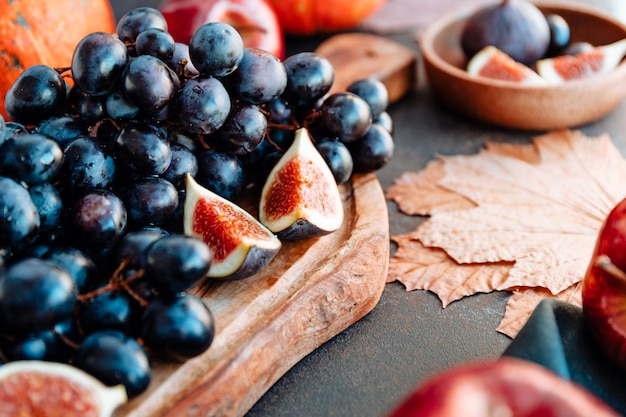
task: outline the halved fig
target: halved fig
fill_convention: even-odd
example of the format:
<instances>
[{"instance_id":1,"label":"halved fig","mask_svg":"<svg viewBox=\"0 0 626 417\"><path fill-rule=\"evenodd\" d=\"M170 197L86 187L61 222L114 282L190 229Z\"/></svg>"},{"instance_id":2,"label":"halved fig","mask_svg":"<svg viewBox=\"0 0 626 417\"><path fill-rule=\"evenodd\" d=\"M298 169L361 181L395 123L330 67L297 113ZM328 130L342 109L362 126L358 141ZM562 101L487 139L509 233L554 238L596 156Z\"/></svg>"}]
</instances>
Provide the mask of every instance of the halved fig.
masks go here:
<instances>
[{"instance_id":1,"label":"halved fig","mask_svg":"<svg viewBox=\"0 0 626 417\"><path fill-rule=\"evenodd\" d=\"M34 360L32 361L14 361L0 366L0 401L3 410L8 409L9 415L24 416L35 416L62 415L68 417L107 417L112 416L116 408L127 401L126 389L121 385L109 387L84 371L69 364Z\"/></svg>"},{"instance_id":2,"label":"halved fig","mask_svg":"<svg viewBox=\"0 0 626 417\"><path fill-rule=\"evenodd\" d=\"M530 68L523 64L518 62L494 46L486 46L473 56L467 66L467 72L471 75L503 80L524 84L535 85L546 84L546 81Z\"/></svg>"},{"instance_id":3,"label":"halved fig","mask_svg":"<svg viewBox=\"0 0 626 417\"><path fill-rule=\"evenodd\" d=\"M306 128L296 130L294 142L272 169L263 187L260 200L259 221L283 240L296 240L325 235L338 229L344 220L343 204L337 184L328 166L313 144Z\"/></svg>"},{"instance_id":4,"label":"halved fig","mask_svg":"<svg viewBox=\"0 0 626 417\"><path fill-rule=\"evenodd\" d=\"M540 76L552 83L561 83L567 81L584 78L594 74L600 74L608 72L616 68L623 58L626 53L626 38L613 43L595 47L590 50L583 51L575 55L562 55L557 57L544 59L537 61L537 71Z\"/></svg>"},{"instance_id":5,"label":"halved fig","mask_svg":"<svg viewBox=\"0 0 626 417\"><path fill-rule=\"evenodd\" d=\"M213 253L213 258L207 276L212 278L225 279L241 279L254 275L266 266L278 252L281 246L281 240L244 209L234 203L199 185L189 173L186 177L186 196L184 206L184 231L187 235L199 237L210 247Z\"/></svg>"}]
</instances>

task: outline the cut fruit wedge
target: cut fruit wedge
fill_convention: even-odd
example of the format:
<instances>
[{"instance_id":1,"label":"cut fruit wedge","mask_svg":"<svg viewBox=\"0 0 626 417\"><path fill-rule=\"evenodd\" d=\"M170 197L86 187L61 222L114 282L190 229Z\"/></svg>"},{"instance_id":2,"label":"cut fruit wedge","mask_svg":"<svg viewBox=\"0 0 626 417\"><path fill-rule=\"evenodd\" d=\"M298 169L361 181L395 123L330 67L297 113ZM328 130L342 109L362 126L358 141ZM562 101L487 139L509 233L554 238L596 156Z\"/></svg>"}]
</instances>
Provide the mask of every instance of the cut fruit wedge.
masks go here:
<instances>
[{"instance_id":1,"label":"cut fruit wedge","mask_svg":"<svg viewBox=\"0 0 626 417\"><path fill-rule=\"evenodd\" d=\"M539 76L537 73L527 66L518 62L494 46L487 46L474 55L467 65L467 72L471 75L478 76L529 85L540 85L547 84L546 80Z\"/></svg>"},{"instance_id":2,"label":"cut fruit wedge","mask_svg":"<svg viewBox=\"0 0 626 417\"><path fill-rule=\"evenodd\" d=\"M23 416L37 416L44 417L48 416L81 417L111 417L119 406L127 401L127 393L122 385L108 387L95 378L80 369L68 364L32 360L34 361L14 361L0 366L0 415ZM3 413L8 410L9 415Z\"/></svg>"},{"instance_id":3,"label":"cut fruit wedge","mask_svg":"<svg viewBox=\"0 0 626 417\"><path fill-rule=\"evenodd\" d=\"M313 144L306 128L301 128L296 131L294 142L272 169L263 187L260 201L259 220L282 240L296 240L325 235L338 229L344 220L343 204L338 186L330 169Z\"/></svg>"},{"instance_id":4,"label":"cut fruit wedge","mask_svg":"<svg viewBox=\"0 0 626 417\"><path fill-rule=\"evenodd\" d=\"M611 71L617 67L626 53L626 39L624 39L613 43L596 47L589 51L582 52L575 55L565 55L552 58L542 59L537 62L537 71L541 77L552 83L560 83L572 80L584 78L596 74L602 74Z\"/></svg>"},{"instance_id":5,"label":"cut fruit wedge","mask_svg":"<svg viewBox=\"0 0 626 417\"><path fill-rule=\"evenodd\" d=\"M207 276L212 278L227 279L241 279L254 275L266 266L278 252L281 246L280 240L249 213L234 203L199 185L189 173L186 177L186 195L184 209L184 233L190 236L195 236L203 240L211 249L213 253L211 265Z\"/></svg>"}]
</instances>

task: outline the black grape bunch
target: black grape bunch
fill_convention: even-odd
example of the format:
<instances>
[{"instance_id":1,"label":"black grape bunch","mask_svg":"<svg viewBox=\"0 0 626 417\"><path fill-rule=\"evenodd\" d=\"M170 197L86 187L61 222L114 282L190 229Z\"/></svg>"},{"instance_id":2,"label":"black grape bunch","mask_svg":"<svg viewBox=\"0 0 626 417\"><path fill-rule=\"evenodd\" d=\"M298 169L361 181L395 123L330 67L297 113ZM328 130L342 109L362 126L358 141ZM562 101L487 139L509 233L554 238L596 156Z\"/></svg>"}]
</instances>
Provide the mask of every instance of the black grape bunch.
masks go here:
<instances>
[{"instance_id":1,"label":"black grape bunch","mask_svg":"<svg viewBox=\"0 0 626 417\"><path fill-rule=\"evenodd\" d=\"M387 165L393 154L393 124L388 112L387 88L374 78L356 81L346 91L330 94L335 70L325 57L311 52L298 53L282 61L267 51L245 47L238 31L226 23L210 22L199 28L187 45L175 42L160 11L145 6L130 11L118 21L116 33L93 32L78 42L68 69L38 65L25 69L6 94L5 104L10 121L0 120L0 363L17 360L45 360L72 363L108 384L123 384L131 397L145 391L151 379L151 356L182 362L207 350L214 339L214 319L205 301L190 290L204 279L213 257L206 243L182 233L186 175L191 174L199 184L232 201L238 202L253 185L263 182L272 166L289 146L298 127L307 127L339 185L348 181L355 172L374 172Z\"/></svg>"}]
</instances>

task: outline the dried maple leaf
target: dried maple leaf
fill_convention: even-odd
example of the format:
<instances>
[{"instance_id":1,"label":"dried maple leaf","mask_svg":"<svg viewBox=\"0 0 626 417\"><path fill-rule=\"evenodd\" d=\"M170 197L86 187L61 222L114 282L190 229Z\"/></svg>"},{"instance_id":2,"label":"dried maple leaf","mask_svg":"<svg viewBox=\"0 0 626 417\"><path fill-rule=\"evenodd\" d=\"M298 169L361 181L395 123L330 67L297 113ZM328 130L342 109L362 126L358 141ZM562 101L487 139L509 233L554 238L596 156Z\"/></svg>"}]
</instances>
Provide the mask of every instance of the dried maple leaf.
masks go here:
<instances>
[{"instance_id":1,"label":"dried maple leaf","mask_svg":"<svg viewBox=\"0 0 626 417\"><path fill-rule=\"evenodd\" d=\"M580 306L582 302L580 288L580 282L553 296L548 290L540 288L518 288L513 290L512 294L507 303L506 311L497 329L501 333L513 338L528 319L532 312L542 299L549 297L555 298Z\"/></svg>"},{"instance_id":2,"label":"dried maple leaf","mask_svg":"<svg viewBox=\"0 0 626 417\"><path fill-rule=\"evenodd\" d=\"M409 235L393 236L399 247L390 264L389 281L399 280L409 289L427 289L436 293L445 305L466 295L497 290L510 290L514 292L498 330L513 337L540 299L547 296L558 297L580 305L579 283L587 267L599 229L609 212L626 194L626 161L607 135L591 139L578 132L563 130L536 137L530 145L487 143L479 154L441 157L416 174L404 174L388 190L387 197L397 202L400 209L408 214L430 215L428 219Z\"/></svg>"}]
</instances>

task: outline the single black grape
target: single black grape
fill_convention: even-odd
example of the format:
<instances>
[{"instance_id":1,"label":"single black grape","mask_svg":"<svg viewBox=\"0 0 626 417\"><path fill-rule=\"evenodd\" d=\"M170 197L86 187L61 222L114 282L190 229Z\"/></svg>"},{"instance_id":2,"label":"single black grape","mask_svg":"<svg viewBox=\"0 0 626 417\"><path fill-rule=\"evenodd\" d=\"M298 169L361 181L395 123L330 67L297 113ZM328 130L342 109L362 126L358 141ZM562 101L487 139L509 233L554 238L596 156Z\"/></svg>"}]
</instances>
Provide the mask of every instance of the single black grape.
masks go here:
<instances>
[{"instance_id":1,"label":"single black grape","mask_svg":"<svg viewBox=\"0 0 626 417\"><path fill-rule=\"evenodd\" d=\"M353 162L351 154L345 144L337 140L325 140L315 145L332 172L337 184L345 184L350 178L353 171Z\"/></svg>"},{"instance_id":2,"label":"single black grape","mask_svg":"<svg viewBox=\"0 0 626 417\"><path fill-rule=\"evenodd\" d=\"M149 386L152 376L151 365L148 356L136 339L117 330L101 330L91 334L83 340L76 354L74 365L90 374L105 384L111 386L122 384L125 388L128 396L132 398L142 393Z\"/></svg>"},{"instance_id":3,"label":"single black grape","mask_svg":"<svg viewBox=\"0 0 626 417\"><path fill-rule=\"evenodd\" d=\"M69 143L66 148L64 162L62 170L63 184L72 191L84 191L94 189L106 189L112 184L115 177L116 167L115 161L110 151L98 141L86 136L82 136Z\"/></svg>"},{"instance_id":4,"label":"single black grape","mask_svg":"<svg viewBox=\"0 0 626 417\"><path fill-rule=\"evenodd\" d=\"M373 124L377 124L380 125L391 134L393 135L394 131L394 125L393 120L390 114L386 111L383 111L378 117L373 120Z\"/></svg>"},{"instance_id":5,"label":"single black grape","mask_svg":"<svg viewBox=\"0 0 626 417\"><path fill-rule=\"evenodd\" d=\"M563 17L557 14L547 14L546 17L550 31L550 42L548 50L548 55L553 56L560 55L565 48L569 45L571 37L569 24L567 22Z\"/></svg>"},{"instance_id":6,"label":"single black grape","mask_svg":"<svg viewBox=\"0 0 626 417\"><path fill-rule=\"evenodd\" d=\"M7 177L0 176L0 221L0 248L7 248L9 249L22 246L31 241L36 236L40 226L40 220L38 211L29 193L22 185Z\"/></svg>"},{"instance_id":7,"label":"single black grape","mask_svg":"<svg viewBox=\"0 0 626 417\"><path fill-rule=\"evenodd\" d=\"M52 248L43 255L43 259L49 260L55 263L68 272L72 278L80 294L90 287L98 283L100 277L98 268L92 259L83 251L77 248L69 246L57 246Z\"/></svg>"},{"instance_id":8,"label":"single black grape","mask_svg":"<svg viewBox=\"0 0 626 417\"><path fill-rule=\"evenodd\" d=\"M390 133L381 126L373 124L364 136L358 140L347 145L352 155L354 163L354 172L371 172L376 171L384 167L391 160L394 150L394 142Z\"/></svg>"},{"instance_id":9,"label":"single black grape","mask_svg":"<svg viewBox=\"0 0 626 417\"><path fill-rule=\"evenodd\" d=\"M161 129L153 124L148 122L138 122L136 123L129 123L124 126L117 135L115 148L117 158L127 167L133 170L140 175L159 175L166 171L171 161L171 150L165 132Z\"/></svg>"},{"instance_id":10,"label":"single black grape","mask_svg":"<svg viewBox=\"0 0 626 417\"><path fill-rule=\"evenodd\" d=\"M198 172L195 178L198 183L211 190L217 194L231 201L237 201L243 193L245 186L245 174L243 165L237 156L209 149L202 152L198 155Z\"/></svg>"},{"instance_id":11,"label":"single black grape","mask_svg":"<svg viewBox=\"0 0 626 417\"><path fill-rule=\"evenodd\" d=\"M50 328L55 324L70 317L77 299L77 290L74 282L68 272L53 262L36 258L25 258L11 265L4 271L0 272L0 311L8 324L12 334L23 334Z\"/></svg>"},{"instance_id":12,"label":"single black grape","mask_svg":"<svg viewBox=\"0 0 626 417\"><path fill-rule=\"evenodd\" d=\"M147 226L145 225L158 226L164 225L170 220L179 203L178 198L178 193L173 184L163 178L155 177L147 177L133 183L124 191L123 200L127 208L129 221L134 227Z\"/></svg>"},{"instance_id":13,"label":"single black grape","mask_svg":"<svg viewBox=\"0 0 626 417\"><path fill-rule=\"evenodd\" d=\"M194 357L206 351L213 342L215 331L214 319L211 312L201 299L191 294L186 294L175 297L157 298L152 301L145 311L141 320L140 331L141 338L150 350L167 358L183 361Z\"/></svg>"},{"instance_id":14,"label":"single black grape","mask_svg":"<svg viewBox=\"0 0 626 417\"><path fill-rule=\"evenodd\" d=\"M211 264L212 254L211 249L200 239L180 234L171 234L153 242L145 251L143 264L146 275L148 279L161 294L176 294L186 291L205 277Z\"/></svg>"},{"instance_id":15,"label":"single black grape","mask_svg":"<svg viewBox=\"0 0 626 417\"><path fill-rule=\"evenodd\" d=\"M363 136L369 128L372 122L372 117L370 108L367 102L355 94L348 92L341 92L330 95L324 100L321 108L322 118L322 123L343 142L351 142L356 140Z\"/></svg>"},{"instance_id":16,"label":"single black grape","mask_svg":"<svg viewBox=\"0 0 626 417\"><path fill-rule=\"evenodd\" d=\"M185 185L185 177L187 173L194 177L196 176L198 169L198 162L195 154L185 146L176 143L170 145L172 155L170 163L167 170L162 174L162 178L166 179L174 185L179 190L184 189Z\"/></svg>"},{"instance_id":17,"label":"single black grape","mask_svg":"<svg viewBox=\"0 0 626 417\"><path fill-rule=\"evenodd\" d=\"M319 54L312 52L300 52L285 59L284 64L287 75L287 84L283 95L288 102L294 105L311 105L324 96L330 89L333 83L335 75L334 67L327 58Z\"/></svg>"},{"instance_id":18,"label":"single black grape","mask_svg":"<svg viewBox=\"0 0 626 417\"><path fill-rule=\"evenodd\" d=\"M73 79L77 88L90 95L105 95L114 88L119 82L128 60L127 47L116 36L103 32L93 32L82 38L74 50L71 65Z\"/></svg>"},{"instance_id":19,"label":"single black grape","mask_svg":"<svg viewBox=\"0 0 626 417\"><path fill-rule=\"evenodd\" d=\"M13 83L7 92L5 98L5 106L7 114L16 122L26 125L35 125L48 118L62 114L65 110L66 100L66 84L57 70L45 65L35 65L24 70Z\"/></svg>"},{"instance_id":20,"label":"single black grape","mask_svg":"<svg viewBox=\"0 0 626 417\"><path fill-rule=\"evenodd\" d=\"M12 177L29 185L36 185L54 180L60 171L63 163L64 154L59 144L55 141L44 135L32 133L12 137L4 142L0 148L0 174Z\"/></svg>"},{"instance_id":21,"label":"single black grape","mask_svg":"<svg viewBox=\"0 0 626 417\"><path fill-rule=\"evenodd\" d=\"M383 82L375 78L367 78L358 80L352 83L347 87L346 91L354 93L366 101L370 108L373 120L377 118L387 109L389 102L389 97L387 88Z\"/></svg>"},{"instance_id":22,"label":"single black grape","mask_svg":"<svg viewBox=\"0 0 626 417\"><path fill-rule=\"evenodd\" d=\"M157 9L149 7L138 7L131 10L120 18L117 23L116 32L120 40L129 45L129 49L140 33L151 28L157 28L166 31L168 30L167 22L160 11ZM134 48L130 49L134 51Z\"/></svg>"},{"instance_id":23,"label":"single black grape","mask_svg":"<svg viewBox=\"0 0 626 417\"><path fill-rule=\"evenodd\" d=\"M227 118L231 108L231 101L228 93L225 87L217 78L199 78L191 79L185 82L176 98L177 110L176 118L183 127L190 132L207 135L213 133L223 125Z\"/></svg>"},{"instance_id":24,"label":"single black grape","mask_svg":"<svg viewBox=\"0 0 626 417\"><path fill-rule=\"evenodd\" d=\"M243 58L244 52L244 45L241 36L236 29L227 23L219 22L209 22L199 27L194 33L189 43L189 52L191 60L197 70L204 76L223 77L234 71L240 63Z\"/></svg>"},{"instance_id":25,"label":"single black grape","mask_svg":"<svg viewBox=\"0 0 626 417\"><path fill-rule=\"evenodd\" d=\"M93 190L80 197L74 204L70 225L77 239L87 247L94 251L98 251L103 249L112 247L124 235L127 225L127 213L126 208L121 200L113 193L107 190Z\"/></svg>"},{"instance_id":26,"label":"single black grape","mask_svg":"<svg viewBox=\"0 0 626 417\"><path fill-rule=\"evenodd\" d=\"M287 73L283 64L279 59L269 52L255 48L246 48L242 59L238 67L230 74L225 82L228 86L229 91L237 98L253 104L264 104L277 98L284 92L287 82Z\"/></svg>"},{"instance_id":27,"label":"single black grape","mask_svg":"<svg viewBox=\"0 0 626 417\"><path fill-rule=\"evenodd\" d=\"M135 43L135 48L138 55L149 55L154 56L167 63L173 56L176 48L174 38L167 32L158 28L148 28L137 35Z\"/></svg>"},{"instance_id":28,"label":"single black grape","mask_svg":"<svg viewBox=\"0 0 626 417\"><path fill-rule=\"evenodd\" d=\"M54 185L50 183L44 183L30 187L28 190L32 200L36 207L39 214L40 224L39 233L44 232L49 232L61 225L63 219L64 207L63 201L61 195Z\"/></svg>"},{"instance_id":29,"label":"single black grape","mask_svg":"<svg viewBox=\"0 0 626 417\"><path fill-rule=\"evenodd\" d=\"M121 120L130 120L135 119L138 114L140 109L126 98L122 91L114 90L106 98L104 103L106 112L112 119L120 121Z\"/></svg>"},{"instance_id":30,"label":"single black grape","mask_svg":"<svg viewBox=\"0 0 626 417\"><path fill-rule=\"evenodd\" d=\"M261 142L265 136L267 129L267 119L258 106L244 102L240 102L234 104L227 119L220 129L210 137L210 141L215 145L218 150L238 155L247 154L256 148Z\"/></svg>"},{"instance_id":31,"label":"single black grape","mask_svg":"<svg viewBox=\"0 0 626 417\"><path fill-rule=\"evenodd\" d=\"M134 104L142 110L153 112L164 108L173 97L178 87L178 78L174 72L161 60L151 55L141 55L128 63L122 78L122 86L125 96Z\"/></svg>"}]
</instances>

